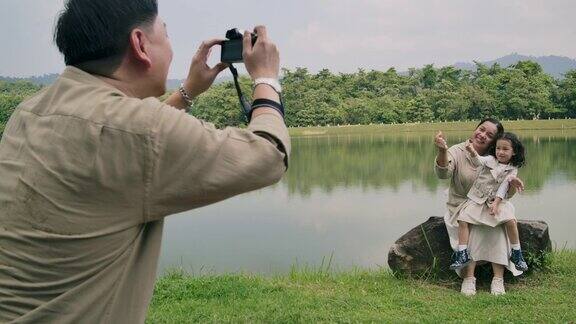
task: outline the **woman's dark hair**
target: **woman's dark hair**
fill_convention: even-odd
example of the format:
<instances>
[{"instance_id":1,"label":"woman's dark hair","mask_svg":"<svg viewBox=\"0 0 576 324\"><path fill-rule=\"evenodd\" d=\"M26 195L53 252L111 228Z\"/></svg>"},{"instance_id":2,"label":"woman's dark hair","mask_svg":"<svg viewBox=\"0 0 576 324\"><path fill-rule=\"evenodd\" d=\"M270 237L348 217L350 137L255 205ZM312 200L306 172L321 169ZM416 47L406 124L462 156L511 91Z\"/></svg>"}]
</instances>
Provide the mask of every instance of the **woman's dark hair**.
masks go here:
<instances>
[{"instance_id":1,"label":"woman's dark hair","mask_svg":"<svg viewBox=\"0 0 576 324\"><path fill-rule=\"evenodd\" d=\"M483 123L488 122L495 124L497 128L497 131L494 137L496 139L500 137L501 137L504 132L504 128L500 121L496 119L491 117L487 117L487 118L482 119L477 126L476 129L482 125Z\"/></svg>"},{"instance_id":2,"label":"woman's dark hair","mask_svg":"<svg viewBox=\"0 0 576 324\"><path fill-rule=\"evenodd\" d=\"M482 119L476 127L475 129L476 129L482 125L483 123L488 122L492 123L496 126L497 130L496 135L495 133L492 141L488 147L486 151L493 155L495 155L491 153L495 151L496 140L501 137L504 132L504 128L500 121L496 119L491 117L487 117L487 118Z\"/></svg>"},{"instance_id":3,"label":"woman's dark hair","mask_svg":"<svg viewBox=\"0 0 576 324\"><path fill-rule=\"evenodd\" d=\"M513 133L508 132L504 132L500 137L496 139L496 141L501 140L506 140L510 142L512 146L514 153L509 163L518 168L522 167L525 163L525 148L524 146L517 136ZM494 145L490 152L491 155L496 156L496 146Z\"/></svg>"},{"instance_id":4,"label":"woman's dark hair","mask_svg":"<svg viewBox=\"0 0 576 324\"><path fill-rule=\"evenodd\" d=\"M66 65L72 65L96 74L112 74L120 64L123 56L128 48L129 42L129 35L134 27L152 24L158 13L157 0L68 0L65 4L65 8L60 14L54 32L54 40L59 50L64 56Z\"/></svg>"}]
</instances>

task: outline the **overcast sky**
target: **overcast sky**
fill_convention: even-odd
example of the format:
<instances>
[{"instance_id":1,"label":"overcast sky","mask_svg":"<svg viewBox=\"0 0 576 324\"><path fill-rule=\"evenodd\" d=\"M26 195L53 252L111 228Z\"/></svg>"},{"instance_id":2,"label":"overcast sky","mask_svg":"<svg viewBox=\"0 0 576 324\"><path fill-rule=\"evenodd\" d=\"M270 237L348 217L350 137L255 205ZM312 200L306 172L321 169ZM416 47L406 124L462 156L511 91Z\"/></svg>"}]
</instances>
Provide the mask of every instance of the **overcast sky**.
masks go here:
<instances>
[{"instance_id":1,"label":"overcast sky","mask_svg":"<svg viewBox=\"0 0 576 324\"><path fill-rule=\"evenodd\" d=\"M441 66L463 61L490 60L515 52L528 55L558 55L576 58L576 0L415 0L411 1L369 0L289 0L282 1L246 0L229 1L159 0L160 14L167 24L175 55L170 74L170 78L183 78L187 71L191 56L202 40L223 36L227 28L236 27L250 29L257 24L266 24L270 35L280 49L282 66L288 68L305 67L314 72L325 67L336 72L355 72L358 68L384 70L393 67L402 70L430 63ZM52 33L57 13L63 8L63 0L0 0L0 76L26 76L60 72L64 67L62 58L52 41ZM216 51L211 62L215 62L220 51Z\"/></svg>"}]
</instances>

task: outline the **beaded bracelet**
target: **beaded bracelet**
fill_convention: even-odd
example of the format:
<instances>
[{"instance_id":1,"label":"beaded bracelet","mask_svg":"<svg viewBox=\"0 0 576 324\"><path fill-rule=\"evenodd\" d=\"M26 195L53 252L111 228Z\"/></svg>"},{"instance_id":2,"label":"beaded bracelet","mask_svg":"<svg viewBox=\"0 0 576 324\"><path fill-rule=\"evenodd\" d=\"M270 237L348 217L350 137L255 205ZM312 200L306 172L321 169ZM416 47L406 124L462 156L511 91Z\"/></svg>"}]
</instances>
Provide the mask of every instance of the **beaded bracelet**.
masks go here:
<instances>
[{"instance_id":1,"label":"beaded bracelet","mask_svg":"<svg viewBox=\"0 0 576 324\"><path fill-rule=\"evenodd\" d=\"M183 99L187 105L190 110L193 106L193 101L184 88L184 84L182 83L179 88L179 91Z\"/></svg>"}]
</instances>

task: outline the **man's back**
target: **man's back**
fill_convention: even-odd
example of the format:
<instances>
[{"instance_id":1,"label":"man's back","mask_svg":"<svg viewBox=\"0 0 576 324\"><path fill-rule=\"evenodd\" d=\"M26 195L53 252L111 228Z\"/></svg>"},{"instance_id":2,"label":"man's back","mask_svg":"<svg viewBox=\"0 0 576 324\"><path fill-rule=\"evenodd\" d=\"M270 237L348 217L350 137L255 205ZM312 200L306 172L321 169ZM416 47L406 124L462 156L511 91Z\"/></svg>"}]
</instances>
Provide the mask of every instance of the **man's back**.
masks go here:
<instances>
[{"instance_id":1,"label":"man's back","mask_svg":"<svg viewBox=\"0 0 576 324\"><path fill-rule=\"evenodd\" d=\"M145 177L146 132L152 111L141 107L137 100L125 97L118 91L77 70L68 70L55 84L21 105L9 123L0 146L0 221L0 322L28 313L29 321L50 320L50 315L57 316L59 323L69 312L70 316L108 313L121 306L128 316L133 306L149 301L150 291L138 291L131 284L153 281L162 232L162 222L143 223L143 192ZM68 318L74 322L91 318ZM134 264L135 260L145 264Z\"/></svg>"},{"instance_id":2,"label":"man's back","mask_svg":"<svg viewBox=\"0 0 576 324\"><path fill-rule=\"evenodd\" d=\"M208 204L277 181L284 171L284 155L269 141L246 130L219 131L153 99L141 100L127 97L118 90L75 68L67 68L61 78L53 85L22 104L15 112L6 128L0 148L0 322L18 319L24 322L52 321L57 322L143 322L151 296L160 246L164 216ZM289 141L283 123L276 116L263 116L253 124L267 125L261 130L277 140L279 145L289 147ZM253 175L265 165L271 166L258 178Z\"/></svg>"}]
</instances>

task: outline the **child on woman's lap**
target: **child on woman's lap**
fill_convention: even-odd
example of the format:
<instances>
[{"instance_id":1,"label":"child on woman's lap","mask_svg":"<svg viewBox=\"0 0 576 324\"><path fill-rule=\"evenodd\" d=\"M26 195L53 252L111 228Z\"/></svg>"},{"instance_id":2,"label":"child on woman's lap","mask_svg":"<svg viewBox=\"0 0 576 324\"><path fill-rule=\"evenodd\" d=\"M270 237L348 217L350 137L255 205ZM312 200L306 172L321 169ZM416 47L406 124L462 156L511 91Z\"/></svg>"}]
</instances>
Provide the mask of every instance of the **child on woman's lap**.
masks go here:
<instances>
[{"instance_id":1,"label":"child on woman's lap","mask_svg":"<svg viewBox=\"0 0 576 324\"><path fill-rule=\"evenodd\" d=\"M528 269L521 252L514 207L506 198L510 180L521 182L516 176L518 168L524 164L525 154L524 146L513 133L504 133L496 142L495 146L488 156L479 156L470 143L465 147L471 156L472 161L478 166L483 166L467 195L468 199L460 206L453 219L458 221L458 234L459 242L458 249L455 253L450 268L454 270L464 268L471 260L467 247L469 236L469 224L476 225L498 226L504 223L511 245L510 259L518 271L524 271ZM494 288L492 293L504 293L503 284L499 284L503 286Z\"/></svg>"}]
</instances>

